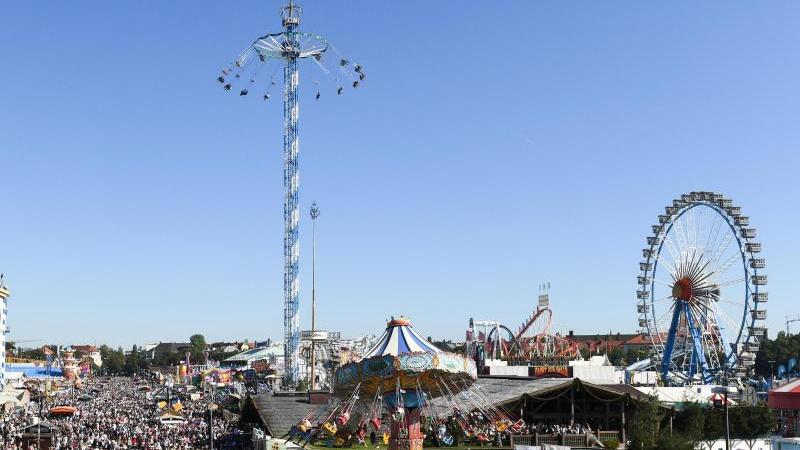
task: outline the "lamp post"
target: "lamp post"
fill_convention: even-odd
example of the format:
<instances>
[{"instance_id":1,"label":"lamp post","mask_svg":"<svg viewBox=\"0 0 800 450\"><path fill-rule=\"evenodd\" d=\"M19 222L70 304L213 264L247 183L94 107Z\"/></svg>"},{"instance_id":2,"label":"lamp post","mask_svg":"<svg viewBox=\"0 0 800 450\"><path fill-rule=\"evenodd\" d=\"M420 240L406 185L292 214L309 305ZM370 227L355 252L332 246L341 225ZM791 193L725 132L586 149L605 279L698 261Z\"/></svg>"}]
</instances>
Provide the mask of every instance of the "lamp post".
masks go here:
<instances>
[{"instance_id":1,"label":"lamp post","mask_svg":"<svg viewBox=\"0 0 800 450\"><path fill-rule=\"evenodd\" d=\"M730 450L730 432L729 419L728 396L730 392L731 394L731 389L728 385L729 379L726 371L723 377L723 385L720 387L716 387L712 389L712 392L718 394L723 394L725 421L725 434L726 450Z\"/></svg>"},{"instance_id":2,"label":"lamp post","mask_svg":"<svg viewBox=\"0 0 800 450\"><path fill-rule=\"evenodd\" d=\"M309 397L315 388L315 319L316 315L315 286L315 275L316 271L315 264L316 229L316 221L319 216L320 211L315 201L311 206L310 213L312 221L312 294L311 337L310 379L309 388Z\"/></svg>"},{"instance_id":3,"label":"lamp post","mask_svg":"<svg viewBox=\"0 0 800 450\"><path fill-rule=\"evenodd\" d=\"M770 366L770 378L769 389L772 389L774 381L774 366L775 360L769 360Z\"/></svg>"},{"instance_id":4,"label":"lamp post","mask_svg":"<svg viewBox=\"0 0 800 450\"><path fill-rule=\"evenodd\" d=\"M208 405L209 419L209 446L210 450L214 450L214 443L213 412L219 407L215 402L216 385L211 384L211 400Z\"/></svg>"}]
</instances>

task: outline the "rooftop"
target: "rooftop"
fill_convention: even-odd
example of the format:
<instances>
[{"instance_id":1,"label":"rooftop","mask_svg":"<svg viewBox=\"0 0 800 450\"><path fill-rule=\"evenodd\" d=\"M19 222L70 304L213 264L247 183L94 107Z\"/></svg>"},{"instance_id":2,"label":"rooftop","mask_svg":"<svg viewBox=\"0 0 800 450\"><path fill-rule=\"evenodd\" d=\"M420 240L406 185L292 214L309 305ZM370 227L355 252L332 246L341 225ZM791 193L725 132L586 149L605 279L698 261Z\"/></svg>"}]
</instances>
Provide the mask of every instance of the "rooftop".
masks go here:
<instances>
[{"instance_id":1,"label":"rooftop","mask_svg":"<svg viewBox=\"0 0 800 450\"><path fill-rule=\"evenodd\" d=\"M253 406L261 422L267 427L266 433L272 436L283 436L304 417L313 412L316 417L323 417L334 404L310 404L307 399L307 395L271 395L265 394L250 396L245 409Z\"/></svg>"},{"instance_id":2,"label":"rooftop","mask_svg":"<svg viewBox=\"0 0 800 450\"><path fill-rule=\"evenodd\" d=\"M267 358L271 356L280 357L284 355L283 344L279 344L266 347L260 347L244 351L225 359L226 362L247 361L263 359Z\"/></svg>"},{"instance_id":3,"label":"rooftop","mask_svg":"<svg viewBox=\"0 0 800 450\"><path fill-rule=\"evenodd\" d=\"M800 378L799 378L771 390L770 393L800 393Z\"/></svg>"}]
</instances>

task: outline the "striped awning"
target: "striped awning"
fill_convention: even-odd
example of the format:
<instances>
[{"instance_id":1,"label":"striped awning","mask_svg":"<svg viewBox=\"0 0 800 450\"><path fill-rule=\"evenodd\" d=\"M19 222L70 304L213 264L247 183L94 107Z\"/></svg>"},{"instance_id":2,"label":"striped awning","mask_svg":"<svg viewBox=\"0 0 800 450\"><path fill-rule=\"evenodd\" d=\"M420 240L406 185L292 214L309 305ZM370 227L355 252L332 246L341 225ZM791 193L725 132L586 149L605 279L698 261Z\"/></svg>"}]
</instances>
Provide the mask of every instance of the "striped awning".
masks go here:
<instances>
[{"instance_id":1,"label":"striped awning","mask_svg":"<svg viewBox=\"0 0 800 450\"><path fill-rule=\"evenodd\" d=\"M365 359L370 357L390 355L395 356L406 353L441 353L442 351L426 340L414 330L409 319L402 317L396 319L392 318L387 324L387 328L375 345L364 355Z\"/></svg>"}]
</instances>

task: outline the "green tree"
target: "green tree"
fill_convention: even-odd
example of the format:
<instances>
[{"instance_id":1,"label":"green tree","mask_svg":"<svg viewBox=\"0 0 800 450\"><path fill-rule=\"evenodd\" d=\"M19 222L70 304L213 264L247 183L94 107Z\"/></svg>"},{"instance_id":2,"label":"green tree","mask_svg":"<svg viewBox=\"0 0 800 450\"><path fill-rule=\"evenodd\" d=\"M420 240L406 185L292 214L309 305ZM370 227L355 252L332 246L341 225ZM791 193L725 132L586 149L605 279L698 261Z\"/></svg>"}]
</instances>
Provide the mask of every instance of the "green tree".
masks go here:
<instances>
[{"instance_id":1,"label":"green tree","mask_svg":"<svg viewBox=\"0 0 800 450\"><path fill-rule=\"evenodd\" d=\"M673 427L686 439L695 444L704 438L705 416L709 409L697 403L689 403L680 411L676 414L673 420Z\"/></svg>"},{"instance_id":2,"label":"green tree","mask_svg":"<svg viewBox=\"0 0 800 450\"><path fill-rule=\"evenodd\" d=\"M205 337L201 334L195 334L190 337L190 345L191 359L193 363L198 364L205 362L205 352L207 347Z\"/></svg>"},{"instance_id":3,"label":"green tree","mask_svg":"<svg viewBox=\"0 0 800 450\"><path fill-rule=\"evenodd\" d=\"M694 450L695 447L693 442L685 436L679 433L670 433L662 432L658 437L655 449L658 450Z\"/></svg>"},{"instance_id":4,"label":"green tree","mask_svg":"<svg viewBox=\"0 0 800 450\"><path fill-rule=\"evenodd\" d=\"M19 353L19 357L24 358L34 359L41 360L45 360L46 356L43 349L44 347L39 348L24 350L20 349ZM57 348L57 346L52 346L53 349Z\"/></svg>"},{"instance_id":5,"label":"green tree","mask_svg":"<svg viewBox=\"0 0 800 450\"><path fill-rule=\"evenodd\" d=\"M628 435L630 439L632 448L638 450L652 450L656 448L660 426L661 417L659 411L659 403L657 399L648 396L645 400L640 401L631 421Z\"/></svg>"},{"instance_id":6,"label":"green tree","mask_svg":"<svg viewBox=\"0 0 800 450\"><path fill-rule=\"evenodd\" d=\"M132 375L138 372L140 368L140 363L142 359L141 355L136 345L133 346L131 350L125 357L124 368L124 373L128 375Z\"/></svg>"},{"instance_id":7,"label":"green tree","mask_svg":"<svg viewBox=\"0 0 800 450\"><path fill-rule=\"evenodd\" d=\"M764 339L760 340L760 349L756 356L755 367L756 373L769 380L772 371L776 372L780 365L786 365L789 358L793 357L797 358L800 357L800 334L796 334L788 336L782 331L773 339ZM769 362L774 360L774 364Z\"/></svg>"},{"instance_id":8,"label":"green tree","mask_svg":"<svg viewBox=\"0 0 800 450\"><path fill-rule=\"evenodd\" d=\"M703 434L702 439L703 441L709 449L713 449L716 441L724 437L724 415L718 410L710 408L706 408L703 426Z\"/></svg>"},{"instance_id":9,"label":"green tree","mask_svg":"<svg viewBox=\"0 0 800 450\"><path fill-rule=\"evenodd\" d=\"M639 361L648 357L647 350L640 348L629 348L625 353L625 360L627 364L632 364L635 362Z\"/></svg>"},{"instance_id":10,"label":"green tree","mask_svg":"<svg viewBox=\"0 0 800 450\"><path fill-rule=\"evenodd\" d=\"M612 365L617 366L622 366L626 365L625 355L621 347L614 347L608 354L608 358Z\"/></svg>"},{"instance_id":11,"label":"green tree","mask_svg":"<svg viewBox=\"0 0 800 450\"><path fill-rule=\"evenodd\" d=\"M125 365L125 357L122 348L114 350L103 344L100 349L102 365L106 373L110 375L119 375L123 374Z\"/></svg>"},{"instance_id":12,"label":"green tree","mask_svg":"<svg viewBox=\"0 0 800 450\"><path fill-rule=\"evenodd\" d=\"M734 407L729 409L731 436L746 443L751 450L756 444L758 439L768 436L775 426L775 417L766 405L759 405L755 406L742 406Z\"/></svg>"}]
</instances>

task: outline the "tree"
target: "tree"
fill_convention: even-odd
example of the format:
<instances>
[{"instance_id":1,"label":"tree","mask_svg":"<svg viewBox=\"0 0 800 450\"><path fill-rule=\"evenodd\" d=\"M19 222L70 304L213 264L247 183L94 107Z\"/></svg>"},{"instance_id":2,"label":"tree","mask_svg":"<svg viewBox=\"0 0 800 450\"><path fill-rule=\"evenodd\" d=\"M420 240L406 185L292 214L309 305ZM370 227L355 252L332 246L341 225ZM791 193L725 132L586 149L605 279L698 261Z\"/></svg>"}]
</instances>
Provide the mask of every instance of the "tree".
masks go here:
<instances>
[{"instance_id":1,"label":"tree","mask_svg":"<svg viewBox=\"0 0 800 450\"><path fill-rule=\"evenodd\" d=\"M648 357L648 350L641 348L629 348L625 353L625 360L627 364L632 364L635 362L639 361Z\"/></svg>"},{"instance_id":2,"label":"tree","mask_svg":"<svg viewBox=\"0 0 800 450\"><path fill-rule=\"evenodd\" d=\"M112 375L120 375L124 372L125 362L125 357L122 348L114 350L103 344L100 349L102 365L107 374Z\"/></svg>"},{"instance_id":3,"label":"tree","mask_svg":"<svg viewBox=\"0 0 800 450\"><path fill-rule=\"evenodd\" d=\"M679 433L660 433L655 448L657 450L694 450L694 443L685 436Z\"/></svg>"},{"instance_id":4,"label":"tree","mask_svg":"<svg viewBox=\"0 0 800 450\"><path fill-rule=\"evenodd\" d=\"M626 365L625 357L623 350L619 347L614 347L608 354L608 358L612 365L617 366L622 366Z\"/></svg>"},{"instance_id":5,"label":"tree","mask_svg":"<svg viewBox=\"0 0 800 450\"><path fill-rule=\"evenodd\" d=\"M204 362L205 356L205 352L207 347L205 339L202 334L195 334L190 337L190 343L191 361L197 364Z\"/></svg>"},{"instance_id":6,"label":"tree","mask_svg":"<svg viewBox=\"0 0 800 450\"><path fill-rule=\"evenodd\" d=\"M690 441L693 445L703 439L705 427L705 415L708 409L697 403L689 403L680 411L675 416L673 422L673 426L686 440Z\"/></svg>"},{"instance_id":7,"label":"tree","mask_svg":"<svg viewBox=\"0 0 800 450\"><path fill-rule=\"evenodd\" d=\"M142 359L141 355L136 345L133 345L131 351L125 356L124 369L124 373L127 375L132 375L138 372L140 368L140 364Z\"/></svg>"},{"instance_id":8,"label":"tree","mask_svg":"<svg viewBox=\"0 0 800 450\"><path fill-rule=\"evenodd\" d=\"M758 439L769 435L775 426L775 420L774 416L767 406L762 404L755 406L740 406L729 409L730 427L732 436L745 442L751 450L755 445Z\"/></svg>"},{"instance_id":9,"label":"tree","mask_svg":"<svg viewBox=\"0 0 800 450\"><path fill-rule=\"evenodd\" d=\"M771 377L773 369L775 372L780 365L786 365L789 358L800 356L800 334L796 334L788 336L782 331L773 339L759 339L760 344L755 363L755 372L767 379ZM774 360L774 364L769 362Z\"/></svg>"},{"instance_id":10,"label":"tree","mask_svg":"<svg viewBox=\"0 0 800 450\"><path fill-rule=\"evenodd\" d=\"M656 448L661 418L659 412L659 403L656 398L648 397L640 402L631 422L628 435L630 439L632 448L638 450L652 450Z\"/></svg>"},{"instance_id":11,"label":"tree","mask_svg":"<svg viewBox=\"0 0 800 450\"><path fill-rule=\"evenodd\" d=\"M704 417L703 430L703 440L709 450L712 450L716 441L723 437L725 429L724 422L724 415L718 410L708 408Z\"/></svg>"}]
</instances>

